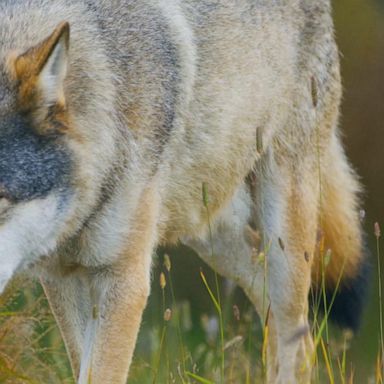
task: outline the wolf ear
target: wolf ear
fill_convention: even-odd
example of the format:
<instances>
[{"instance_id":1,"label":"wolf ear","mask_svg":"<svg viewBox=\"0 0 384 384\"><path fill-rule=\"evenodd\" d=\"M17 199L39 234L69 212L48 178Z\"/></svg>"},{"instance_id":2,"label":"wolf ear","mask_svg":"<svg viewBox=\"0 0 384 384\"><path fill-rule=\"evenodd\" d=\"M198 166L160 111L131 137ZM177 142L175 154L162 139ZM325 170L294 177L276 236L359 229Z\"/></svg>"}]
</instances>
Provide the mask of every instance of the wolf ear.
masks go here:
<instances>
[{"instance_id":1,"label":"wolf ear","mask_svg":"<svg viewBox=\"0 0 384 384\"><path fill-rule=\"evenodd\" d=\"M16 76L20 82L20 86L21 96L29 98L34 94L37 88L41 96L45 106L50 106L59 103L65 105L64 90L64 81L67 74L70 27L67 22L62 22L49 37L37 45L29 49L24 53L17 57L15 61L15 68Z\"/></svg>"}]
</instances>

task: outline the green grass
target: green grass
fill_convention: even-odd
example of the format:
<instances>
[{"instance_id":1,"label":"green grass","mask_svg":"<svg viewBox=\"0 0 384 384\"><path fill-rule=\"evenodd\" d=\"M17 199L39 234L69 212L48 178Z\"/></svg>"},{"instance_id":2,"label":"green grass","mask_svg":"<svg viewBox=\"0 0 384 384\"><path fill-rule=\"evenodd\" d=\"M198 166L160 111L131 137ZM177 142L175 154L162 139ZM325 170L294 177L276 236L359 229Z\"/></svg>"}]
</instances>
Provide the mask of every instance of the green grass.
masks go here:
<instances>
[{"instance_id":1,"label":"green grass","mask_svg":"<svg viewBox=\"0 0 384 384\"><path fill-rule=\"evenodd\" d=\"M190 302L179 295L180 280L174 281L174 275L179 274L176 265L183 262L183 257L191 259L190 255L177 257L173 252L171 256L162 254L158 256L154 271L153 290L144 318L128 384L199 383L262 383L264 379L263 352L265 330L260 323L251 305L239 291L225 289L223 280L217 278L217 287L220 291L221 303L217 300L215 291L216 283L215 274L206 266L194 259L195 267L191 272L195 280L190 293L196 293L204 304L200 309L192 307ZM1 299L0 324L0 383L73 383L68 362L58 330L48 308L47 302L39 285L19 280L12 285ZM361 368L358 361L352 361L349 353L350 335L342 333L328 324L327 316L321 317L314 306L312 330L317 348L313 378L313 383L361 383L355 378ZM378 343L377 358L372 360L370 367L364 369L372 383L382 383L381 347L382 337L382 317L378 317L378 330L371 330ZM223 317L221 331L219 316ZM377 237L378 245L381 238Z\"/></svg>"},{"instance_id":2,"label":"green grass","mask_svg":"<svg viewBox=\"0 0 384 384\"><path fill-rule=\"evenodd\" d=\"M152 293L144 318L128 384L215 383L261 383L265 382L268 321L261 324L252 306L238 290L225 288L227 283L200 261L188 272L194 281L187 295L178 294L181 288L180 271L173 266L185 262L185 255L178 257L160 251L154 270ZM40 285L20 279L10 286L0 300L0 383L73 383L68 361L60 335ZM360 383L355 379L356 372L360 370L359 361L353 361L349 353L350 335L332 328L328 321L335 295L327 303L325 293L325 279L326 269L332 256L330 252L325 251L320 237L317 249L322 262L320 295L311 291L313 305L311 313L315 353L310 358L314 366L312 383ZM374 338L378 335L378 350L369 367L364 367L364 377L374 384L383 384L383 341L382 288L380 249L380 227L375 223L377 266L378 328L371 332ZM203 185L203 201L209 221L209 209L207 187ZM268 256L268 248L262 254L264 262ZM318 311L322 304L325 309L324 316ZM335 293L343 276L341 270Z\"/></svg>"}]
</instances>

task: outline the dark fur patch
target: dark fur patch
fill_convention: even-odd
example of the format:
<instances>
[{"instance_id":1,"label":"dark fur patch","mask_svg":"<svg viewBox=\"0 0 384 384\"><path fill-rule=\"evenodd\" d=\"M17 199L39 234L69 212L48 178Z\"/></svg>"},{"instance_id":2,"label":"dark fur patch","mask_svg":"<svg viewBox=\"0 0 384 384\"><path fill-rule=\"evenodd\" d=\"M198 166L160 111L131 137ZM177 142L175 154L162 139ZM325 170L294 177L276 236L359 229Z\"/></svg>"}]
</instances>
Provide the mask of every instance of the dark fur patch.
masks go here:
<instances>
[{"instance_id":1,"label":"dark fur patch","mask_svg":"<svg viewBox=\"0 0 384 384\"><path fill-rule=\"evenodd\" d=\"M156 133L156 138L160 143L162 147L168 140L173 129L175 114L175 110L179 94L180 77L179 68L179 62L178 53L176 48L165 25L165 20L163 24L158 25L161 32L158 39L159 51L161 54L159 58L163 66L164 75L163 80L163 102L161 106L161 115L163 116L163 120Z\"/></svg>"},{"instance_id":2,"label":"dark fur patch","mask_svg":"<svg viewBox=\"0 0 384 384\"><path fill-rule=\"evenodd\" d=\"M40 136L35 133L27 118L17 114L0 120L0 185L7 195L9 199L15 202L31 200L37 198L41 198L45 196L54 189L64 188L68 184L70 168L70 156L67 149L58 143L57 139L50 137Z\"/></svg>"},{"instance_id":3,"label":"dark fur patch","mask_svg":"<svg viewBox=\"0 0 384 384\"><path fill-rule=\"evenodd\" d=\"M158 8L149 6L142 8L135 5L122 7L118 10L120 17L120 27L116 28L115 14L117 10L110 7L100 7L100 3L93 0L87 0L85 3L99 28L100 34L108 38L108 50L111 55L111 62L118 64L116 69L120 76L120 82L115 84L118 91L123 97L120 102L125 114L128 118L128 125L130 130L138 134L151 135L155 144L151 149L151 154L160 157L173 129L176 108L180 98L181 75L180 70L180 54L167 21L159 12ZM140 18L146 21L138 25ZM126 98L127 90L132 93Z\"/></svg>"}]
</instances>

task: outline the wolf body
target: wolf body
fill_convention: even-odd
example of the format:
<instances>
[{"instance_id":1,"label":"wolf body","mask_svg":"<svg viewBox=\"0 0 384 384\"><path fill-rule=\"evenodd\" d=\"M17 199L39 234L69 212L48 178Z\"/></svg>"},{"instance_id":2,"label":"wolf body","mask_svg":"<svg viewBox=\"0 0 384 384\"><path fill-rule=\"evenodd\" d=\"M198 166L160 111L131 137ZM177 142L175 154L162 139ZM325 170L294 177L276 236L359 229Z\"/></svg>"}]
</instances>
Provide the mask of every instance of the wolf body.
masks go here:
<instances>
[{"instance_id":1,"label":"wolf body","mask_svg":"<svg viewBox=\"0 0 384 384\"><path fill-rule=\"evenodd\" d=\"M151 257L156 246L183 242L196 250L205 261L223 275L235 280L245 291L262 317L269 316L268 381L282 383L309 382L313 348L308 328L308 292L321 273L324 249L333 252L325 273L328 286L334 289L341 273L343 292L356 313L344 312L338 320L354 328L360 305L358 284L362 282L364 261L357 197L359 186L342 149L337 127L341 91L338 52L334 41L330 1L263 1L91 0L87 1L7 0L0 3L0 188L1 195L0 262L1 289L17 271L28 270L40 278L63 335L77 383L125 383L142 315L149 292ZM207 228L212 226L212 240Z\"/></svg>"}]
</instances>

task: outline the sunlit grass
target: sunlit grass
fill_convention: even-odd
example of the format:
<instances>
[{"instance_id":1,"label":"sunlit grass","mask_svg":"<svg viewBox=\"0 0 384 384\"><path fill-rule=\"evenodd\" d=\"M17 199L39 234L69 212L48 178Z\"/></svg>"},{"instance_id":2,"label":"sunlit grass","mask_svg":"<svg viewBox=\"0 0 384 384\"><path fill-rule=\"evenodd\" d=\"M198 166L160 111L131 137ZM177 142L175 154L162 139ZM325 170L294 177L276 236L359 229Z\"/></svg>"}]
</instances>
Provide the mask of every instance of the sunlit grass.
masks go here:
<instances>
[{"instance_id":1,"label":"sunlit grass","mask_svg":"<svg viewBox=\"0 0 384 384\"><path fill-rule=\"evenodd\" d=\"M20 278L12 284L0 298L0 383L53 383L72 383L72 376L69 370L69 365L64 347L57 327L49 310L48 304L40 286Z\"/></svg>"},{"instance_id":2,"label":"sunlit grass","mask_svg":"<svg viewBox=\"0 0 384 384\"><path fill-rule=\"evenodd\" d=\"M192 293L198 295L197 301L205 302L204 310L194 308L189 301L179 297L180 281L175 281L178 272L174 267L183 262L183 255L176 257L175 252L167 253L161 251L155 260L152 294L144 319L128 383L133 384L204 383L255 384L265 382L268 321L261 324L252 306L235 287L227 288L227 282L219 278L201 261L191 272L194 282L191 287ZM0 299L0 383L60 383L69 384L73 383L68 361L58 329L51 314L41 288L36 284L20 279L12 284ZM361 368L358 361L352 361L349 352L351 335L334 328L328 323L328 316L333 304L334 296L325 304L326 312L323 316L319 310L324 291L323 287L313 301L311 330L317 351L312 358L314 364L313 383L340 383L344 384L360 383L355 378ZM379 313L378 329L371 331L377 336L378 352L368 371L367 382L378 384L383 383L382 346L382 321L380 250L380 237L376 228L375 232L377 244ZM322 274L324 275L331 256L324 249ZM221 302L216 298L219 291Z\"/></svg>"}]
</instances>

